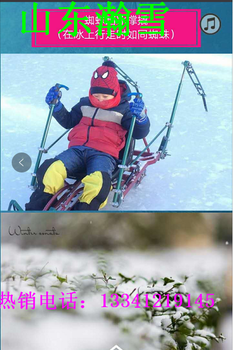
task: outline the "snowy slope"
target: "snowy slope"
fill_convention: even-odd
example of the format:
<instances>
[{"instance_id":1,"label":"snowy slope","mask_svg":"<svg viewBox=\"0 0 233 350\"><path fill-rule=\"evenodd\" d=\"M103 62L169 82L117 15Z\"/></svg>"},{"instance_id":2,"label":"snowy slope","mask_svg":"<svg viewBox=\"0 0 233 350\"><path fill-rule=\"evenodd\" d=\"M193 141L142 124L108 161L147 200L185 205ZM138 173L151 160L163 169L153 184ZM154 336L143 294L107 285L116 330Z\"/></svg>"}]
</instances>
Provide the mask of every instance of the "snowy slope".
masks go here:
<instances>
[{"instance_id":1,"label":"snowy slope","mask_svg":"<svg viewBox=\"0 0 233 350\"><path fill-rule=\"evenodd\" d=\"M205 211L232 210L231 185L231 152L232 78L231 55L179 55L149 55L114 55L113 60L131 77L138 82L146 103L151 122L151 131L148 138L148 142L158 133L169 119L183 68L181 62L188 60L192 63L207 95L208 114L204 109L201 97L197 93L187 74L185 78L168 149L172 156L149 167L145 178L140 186L129 193L119 209L114 209L111 205L111 199L103 210L138 211L181 211L190 210ZM83 96L87 96L92 72L102 63L103 55L48 55L2 55L2 109L1 113L2 133L2 151L1 155L2 175L2 210L6 210L11 199L17 200L23 208L32 192L27 187L30 183L33 169L48 113L48 108L44 101L45 96L50 87L58 82L69 86L70 90L63 93L62 101L68 110ZM17 173L11 166L12 157L19 152L28 153L32 159L32 167L27 173ZM47 145L51 144L64 131L54 119L51 125ZM67 148L68 143L66 137L54 147L46 158L50 158ZM160 143L159 139L151 148L156 151ZM138 141L137 148L141 147L141 141Z\"/></svg>"}]
</instances>

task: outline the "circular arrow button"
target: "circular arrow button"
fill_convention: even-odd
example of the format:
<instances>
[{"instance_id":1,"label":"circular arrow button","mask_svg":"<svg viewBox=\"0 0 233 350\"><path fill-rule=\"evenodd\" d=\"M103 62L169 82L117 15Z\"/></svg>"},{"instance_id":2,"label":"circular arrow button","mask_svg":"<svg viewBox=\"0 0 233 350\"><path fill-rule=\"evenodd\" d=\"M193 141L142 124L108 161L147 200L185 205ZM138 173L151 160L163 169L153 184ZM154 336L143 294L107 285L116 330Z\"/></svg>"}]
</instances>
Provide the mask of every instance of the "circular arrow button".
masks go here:
<instances>
[{"instance_id":1,"label":"circular arrow button","mask_svg":"<svg viewBox=\"0 0 233 350\"><path fill-rule=\"evenodd\" d=\"M15 155L12 160L12 165L14 169L18 172L25 172L29 170L31 166L32 162L32 161L29 155L25 153L19 153Z\"/></svg>"}]
</instances>

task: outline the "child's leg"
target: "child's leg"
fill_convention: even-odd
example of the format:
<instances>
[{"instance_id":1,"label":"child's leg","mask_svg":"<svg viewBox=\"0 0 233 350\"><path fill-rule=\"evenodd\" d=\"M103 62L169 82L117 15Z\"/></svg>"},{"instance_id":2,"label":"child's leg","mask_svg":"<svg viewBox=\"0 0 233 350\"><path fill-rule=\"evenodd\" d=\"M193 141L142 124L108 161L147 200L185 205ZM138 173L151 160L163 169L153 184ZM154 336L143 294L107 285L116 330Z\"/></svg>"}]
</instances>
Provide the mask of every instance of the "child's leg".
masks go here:
<instances>
[{"instance_id":1,"label":"child's leg","mask_svg":"<svg viewBox=\"0 0 233 350\"><path fill-rule=\"evenodd\" d=\"M96 171L86 176L81 180L84 185L84 189L82 194L79 199L79 202L75 203L74 210L86 210L84 211L97 210L103 207L107 204L107 198L111 188L111 179L108 173L104 172Z\"/></svg>"},{"instance_id":2,"label":"child's leg","mask_svg":"<svg viewBox=\"0 0 233 350\"><path fill-rule=\"evenodd\" d=\"M39 168L37 172L37 178L38 186L34 193L30 196L30 202L25 205L26 210L42 210L48 202L53 196L56 193L64 186L64 181L67 177L67 175L72 175L79 171L83 171L83 161L80 153L71 149L69 149L63 152L55 158L46 160Z\"/></svg>"},{"instance_id":3,"label":"child's leg","mask_svg":"<svg viewBox=\"0 0 233 350\"><path fill-rule=\"evenodd\" d=\"M45 186L44 182L43 184L43 179L48 170L51 167L56 164L57 160L54 158L51 159L49 159L45 160L39 168L36 175L37 177L37 182L38 184L36 189L31 195L29 203L26 203L25 208L26 211L32 211L43 210L43 209L50 199L52 198L53 194L48 192L49 191L44 192Z\"/></svg>"},{"instance_id":4,"label":"child's leg","mask_svg":"<svg viewBox=\"0 0 233 350\"><path fill-rule=\"evenodd\" d=\"M116 165L116 160L111 156L102 152L91 149L87 149L86 152L86 157L87 175L81 180L84 185L84 190L80 198L78 203L74 206L74 210L97 210L103 207L107 204L107 198L109 194L111 187L111 182L112 174L115 169Z\"/></svg>"}]
</instances>

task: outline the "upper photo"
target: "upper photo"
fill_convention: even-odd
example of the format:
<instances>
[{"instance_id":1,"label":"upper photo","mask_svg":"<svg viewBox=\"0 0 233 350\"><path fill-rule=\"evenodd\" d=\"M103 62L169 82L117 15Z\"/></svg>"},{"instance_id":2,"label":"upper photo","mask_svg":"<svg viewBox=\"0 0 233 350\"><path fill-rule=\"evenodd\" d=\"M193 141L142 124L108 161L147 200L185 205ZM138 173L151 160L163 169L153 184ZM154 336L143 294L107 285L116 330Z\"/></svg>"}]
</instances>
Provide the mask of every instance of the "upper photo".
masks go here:
<instances>
[{"instance_id":1,"label":"upper photo","mask_svg":"<svg viewBox=\"0 0 233 350\"><path fill-rule=\"evenodd\" d=\"M198 211L232 211L232 205L232 55L228 54L111 54L5 54L1 55L1 192L1 211L112 211L133 212L153 211L157 212Z\"/></svg>"}]
</instances>

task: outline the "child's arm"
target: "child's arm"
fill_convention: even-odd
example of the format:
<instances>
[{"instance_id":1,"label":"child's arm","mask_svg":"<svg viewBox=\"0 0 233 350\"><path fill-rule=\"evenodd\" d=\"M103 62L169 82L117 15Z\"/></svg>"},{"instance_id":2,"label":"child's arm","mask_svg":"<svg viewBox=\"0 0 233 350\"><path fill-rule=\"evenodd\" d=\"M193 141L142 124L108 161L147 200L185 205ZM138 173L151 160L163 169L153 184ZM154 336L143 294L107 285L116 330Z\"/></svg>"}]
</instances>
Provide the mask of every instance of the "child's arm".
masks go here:
<instances>
[{"instance_id":1,"label":"child's arm","mask_svg":"<svg viewBox=\"0 0 233 350\"><path fill-rule=\"evenodd\" d=\"M146 109L142 115L142 113L138 114L136 113L132 113L132 111L129 106L122 119L121 124L124 129L129 130L130 128L131 123L133 114L137 115L136 116L136 119L133 134L133 138L136 139L141 139L147 136L149 132L150 128L150 122L146 111Z\"/></svg>"},{"instance_id":2,"label":"child's arm","mask_svg":"<svg viewBox=\"0 0 233 350\"><path fill-rule=\"evenodd\" d=\"M79 123L83 115L82 116L81 105L81 99L80 98L80 102L73 107L70 112L68 112L60 100L62 96L57 89L57 86L53 86L49 91L46 96L45 98L45 102L50 106L53 102L55 99L56 103L53 110L53 115L54 117L61 126L67 129L71 129L72 128Z\"/></svg>"},{"instance_id":3,"label":"child's arm","mask_svg":"<svg viewBox=\"0 0 233 350\"><path fill-rule=\"evenodd\" d=\"M82 118L83 114L82 116L81 106L80 102L74 106L69 113L64 106L63 104L61 108L61 109L52 113L54 117L60 125L66 129L70 129L72 128L79 123Z\"/></svg>"}]
</instances>

